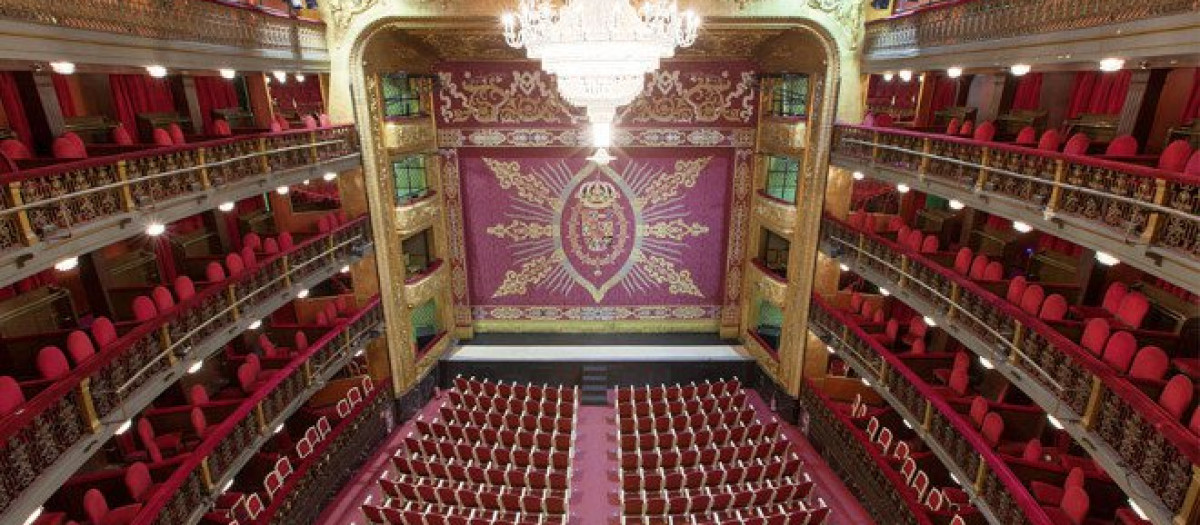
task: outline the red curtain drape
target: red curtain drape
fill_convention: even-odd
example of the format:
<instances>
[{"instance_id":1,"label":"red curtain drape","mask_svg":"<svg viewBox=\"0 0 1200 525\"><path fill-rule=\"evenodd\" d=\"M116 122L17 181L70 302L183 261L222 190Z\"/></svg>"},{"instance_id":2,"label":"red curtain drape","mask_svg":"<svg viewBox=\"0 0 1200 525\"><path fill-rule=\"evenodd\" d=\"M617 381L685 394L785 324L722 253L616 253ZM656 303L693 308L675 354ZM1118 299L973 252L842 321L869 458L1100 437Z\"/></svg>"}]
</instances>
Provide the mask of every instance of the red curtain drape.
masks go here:
<instances>
[{"instance_id":1,"label":"red curtain drape","mask_svg":"<svg viewBox=\"0 0 1200 525\"><path fill-rule=\"evenodd\" d=\"M1195 68L1193 82L1190 95L1181 118L1181 123L1187 123L1197 118L1200 118L1200 68Z\"/></svg>"},{"instance_id":2,"label":"red curtain drape","mask_svg":"<svg viewBox=\"0 0 1200 525\"><path fill-rule=\"evenodd\" d=\"M168 79L155 79L145 75L110 74L110 83L114 105L118 121L124 125L131 135L137 137L137 115L141 113L166 112L175 112L174 98Z\"/></svg>"},{"instance_id":3,"label":"red curtain drape","mask_svg":"<svg viewBox=\"0 0 1200 525\"><path fill-rule=\"evenodd\" d=\"M79 116L79 113L72 95L70 81L66 76L57 74L52 74L53 85L60 108L63 117L68 118Z\"/></svg>"},{"instance_id":4,"label":"red curtain drape","mask_svg":"<svg viewBox=\"0 0 1200 525\"><path fill-rule=\"evenodd\" d=\"M212 111L216 109L238 108L240 103L232 81L219 77L195 77L196 91L204 129L209 134L214 133L211 127L213 120Z\"/></svg>"},{"instance_id":5,"label":"red curtain drape","mask_svg":"<svg viewBox=\"0 0 1200 525\"><path fill-rule=\"evenodd\" d=\"M10 72L0 72L0 102L7 118L9 127L16 136L20 140L33 150L34 146L32 134L14 74Z\"/></svg>"},{"instance_id":6,"label":"red curtain drape","mask_svg":"<svg viewBox=\"0 0 1200 525\"><path fill-rule=\"evenodd\" d=\"M947 77L939 76L936 81L931 102L931 111L937 111L954 105L957 92L958 79L954 79Z\"/></svg>"},{"instance_id":7,"label":"red curtain drape","mask_svg":"<svg viewBox=\"0 0 1200 525\"><path fill-rule=\"evenodd\" d=\"M1072 119L1084 113L1115 115L1121 112L1132 75L1127 69L1118 72L1104 73L1096 71L1078 72L1072 84L1070 102L1068 110L1068 117Z\"/></svg>"},{"instance_id":8,"label":"red curtain drape","mask_svg":"<svg viewBox=\"0 0 1200 525\"><path fill-rule=\"evenodd\" d=\"M1017 110L1035 110L1040 108L1040 95L1043 78L1043 74L1039 72L1036 73L1029 73L1021 77L1018 81L1014 98L1012 105L1012 109Z\"/></svg>"},{"instance_id":9,"label":"red curtain drape","mask_svg":"<svg viewBox=\"0 0 1200 525\"><path fill-rule=\"evenodd\" d=\"M270 86L271 95L275 100L279 108L285 110L295 110L313 112L322 110L323 104L319 82L315 79L310 78L303 82L292 80L282 84L273 80Z\"/></svg>"}]
</instances>

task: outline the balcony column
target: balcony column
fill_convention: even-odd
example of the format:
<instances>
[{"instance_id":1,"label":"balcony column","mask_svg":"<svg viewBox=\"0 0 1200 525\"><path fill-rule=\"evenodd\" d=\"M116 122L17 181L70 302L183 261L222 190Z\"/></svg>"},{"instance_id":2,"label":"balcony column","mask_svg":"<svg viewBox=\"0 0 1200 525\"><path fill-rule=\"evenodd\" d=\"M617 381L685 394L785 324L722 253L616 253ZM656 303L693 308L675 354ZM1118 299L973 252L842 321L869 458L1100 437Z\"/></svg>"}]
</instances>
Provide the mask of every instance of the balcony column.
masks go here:
<instances>
[{"instance_id":1,"label":"balcony column","mask_svg":"<svg viewBox=\"0 0 1200 525\"><path fill-rule=\"evenodd\" d=\"M1139 69L1132 72L1129 88L1118 119L1116 134L1120 135L1131 134L1139 138L1139 142L1144 143L1150 132L1150 127L1153 123L1155 113L1158 105L1158 101L1168 70Z\"/></svg>"},{"instance_id":2,"label":"balcony column","mask_svg":"<svg viewBox=\"0 0 1200 525\"><path fill-rule=\"evenodd\" d=\"M188 115L191 121L191 126L193 133L200 134L204 134L207 130L204 129L202 111L200 107L199 100L194 76L188 74L184 74L179 77L182 90L186 104Z\"/></svg>"},{"instance_id":3,"label":"balcony column","mask_svg":"<svg viewBox=\"0 0 1200 525\"><path fill-rule=\"evenodd\" d=\"M840 220L845 220L849 217L854 182L851 171L840 167L830 166L825 192L825 211Z\"/></svg>"},{"instance_id":4,"label":"balcony column","mask_svg":"<svg viewBox=\"0 0 1200 525\"><path fill-rule=\"evenodd\" d=\"M262 128L268 128L274 117L273 108L267 84L266 73L246 73L244 77L250 109L254 116L255 126Z\"/></svg>"},{"instance_id":5,"label":"balcony column","mask_svg":"<svg viewBox=\"0 0 1200 525\"><path fill-rule=\"evenodd\" d=\"M1006 90L1012 91L1013 87L1010 84L1016 85L1010 82L1012 76L1006 73L999 73L992 76L992 88L987 98L981 101L976 122L977 123L995 119L1001 114Z\"/></svg>"},{"instance_id":6,"label":"balcony column","mask_svg":"<svg viewBox=\"0 0 1200 525\"><path fill-rule=\"evenodd\" d=\"M934 96L934 90L937 83L937 75L931 71L920 74L920 85L918 93L918 97L917 106L915 110L915 125L919 127L932 125L934 118L932 107L932 100Z\"/></svg>"},{"instance_id":7,"label":"balcony column","mask_svg":"<svg viewBox=\"0 0 1200 525\"><path fill-rule=\"evenodd\" d=\"M37 71L32 74L32 82L35 87L35 94L41 110L39 115L30 115L31 120L42 120L45 124L50 137L58 137L67 131L65 122L53 83L52 73L48 71ZM32 108L27 107L27 112L32 113Z\"/></svg>"}]
</instances>

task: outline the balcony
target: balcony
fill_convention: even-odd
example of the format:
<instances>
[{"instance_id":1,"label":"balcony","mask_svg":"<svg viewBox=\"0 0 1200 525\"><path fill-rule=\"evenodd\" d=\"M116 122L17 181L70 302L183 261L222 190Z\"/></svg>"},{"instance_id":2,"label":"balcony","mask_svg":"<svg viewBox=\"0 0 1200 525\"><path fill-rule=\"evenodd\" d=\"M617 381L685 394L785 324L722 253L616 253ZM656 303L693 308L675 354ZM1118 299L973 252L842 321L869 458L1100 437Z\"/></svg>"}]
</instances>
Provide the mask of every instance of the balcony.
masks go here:
<instances>
[{"instance_id":1,"label":"balcony","mask_svg":"<svg viewBox=\"0 0 1200 525\"><path fill-rule=\"evenodd\" d=\"M787 279L778 273L766 267L760 259L756 258L751 260L750 289L758 290L762 298L776 305L784 305L787 294Z\"/></svg>"},{"instance_id":2,"label":"balcony","mask_svg":"<svg viewBox=\"0 0 1200 525\"><path fill-rule=\"evenodd\" d=\"M769 116L763 118L760 126L759 151L765 154L778 155L794 157L801 157L807 145L808 133L807 119L799 117Z\"/></svg>"},{"instance_id":3,"label":"balcony","mask_svg":"<svg viewBox=\"0 0 1200 525\"><path fill-rule=\"evenodd\" d=\"M110 57L113 63L159 63L164 51L172 53L170 67L213 67L213 55L220 55L240 69L269 71L282 60L309 68L328 69L328 59L325 24L320 21L297 17L286 12L227 0L176 0L168 2L153 0L82 0L70 2L42 2L34 0L9 0L0 7L0 17L7 22L6 33L26 38L72 40L71 48L86 49L91 62L103 62ZM60 60L73 58L61 55L64 45L21 47L22 60ZM263 66L258 68L242 67L254 64Z\"/></svg>"},{"instance_id":4,"label":"balcony","mask_svg":"<svg viewBox=\"0 0 1200 525\"><path fill-rule=\"evenodd\" d=\"M58 260L101 248L120 240L142 234L149 222L167 223L195 214L198 207L213 208L224 202L233 202L281 186L294 185L308 179L318 179L325 173L346 170L361 164L356 131L351 125L321 129L251 135L166 148L152 148L121 155L66 162L7 174L0 179L6 190L0 201L0 268L6 269L1 284L11 283L47 268Z\"/></svg>"},{"instance_id":5,"label":"balcony","mask_svg":"<svg viewBox=\"0 0 1200 525\"><path fill-rule=\"evenodd\" d=\"M378 295L355 314L310 346L309 350L294 357L288 365L275 371L273 376L252 395L243 400L237 409L210 432L166 482L162 484L148 500L132 523L138 525L197 523L242 468L284 422L341 370L369 341L378 337L383 331L383 314ZM358 405L353 413L338 424L339 431L351 426L364 412L364 407L376 408L374 400L387 398L383 388L376 388L366 402ZM299 469L309 469L337 439L325 439L319 452L308 457L309 461L298 465ZM362 453L362 448L344 452L334 448L332 454Z\"/></svg>"},{"instance_id":6,"label":"balcony","mask_svg":"<svg viewBox=\"0 0 1200 525\"><path fill-rule=\"evenodd\" d=\"M396 229L399 236L408 237L431 227L441 211L440 199L435 191L428 191L422 197L408 201L402 205L396 206Z\"/></svg>"},{"instance_id":7,"label":"balcony","mask_svg":"<svg viewBox=\"0 0 1200 525\"><path fill-rule=\"evenodd\" d=\"M300 290L306 290L338 273L342 267L365 254L371 244L367 218L359 218L321 235L314 236L221 281L210 282L194 296L140 324L52 384L0 421L0 460L9 467L0 478L0 502L4 503L0 520L20 522L49 497L110 438L192 367L210 357L242 332L293 299Z\"/></svg>"},{"instance_id":8,"label":"balcony","mask_svg":"<svg viewBox=\"0 0 1200 525\"><path fill-rule=\"evenodd\" d=\"M865 24L864 59L869 62L911 58L939 54L949 60L952 53L959 59L973 51L987 57L989 66L993 58L998 58L997 49L1022 46L1006 44L1003 40L1040 35L1035 44L1023 43L1035 53L1052 56L1056 45L1078 43L1086 38L1123 38L1121 49L1157 48L1138 52L1166 55L1178 53L1169 47L1170 38L1164 38L1165 32L1174 31L1185 37L1189 27L1194 27L1198 6L1194 0L1149 0L1142 2L1123 2L1107 0L968 0L964 1L923 2L926 6ZM1113 31L1113 25L1125 26L1122 31Z\"/></svg>"},{"instance_id":9,"label":"balcony","mask_svg":"<svg viewBox=\"0 0 1200 525\"><path fill-rule=\"evenodd\" d=\"M788 202L774 197L761 190L756 193L754 204L754 213L764 226L790 237L794 230L797 220L797 209L795 203Z\"/></svg>"},{"instance_id":10,"label":"balcony","mask_svg":"<svg viewBox=\"0 0 1200 525\"><path fill-rule=\"evenodd\" d=\"M1172 172L1099 159L1037 150L1020 146L893 129L842 125L836 126L832 160L837 166L860 171L876 178L926 191L1013 220L1018 220L1081 245L1117 256L1121 261L1192 290L1200 289L1200 190L1200 179Z\"/></svg>"},{"instance_id":11,"label":"balcony","mask_svg":"<svg viewBox=\"0 0 1200 525\"><path fill-rule=\"evenodd\" d=\"M1047 324L981 286L926 257L875 234L861 231L835 219L827 218L823 221L821 249L880 287L886 287L896 297L934 321L977 354L995 364L995 368L1061 424L1087 452L1155 522L1194 519L1195 509L1186 505L1186 497L1200 482L1195 465L1200 464L1200 451L1194 446L1195 436L1178 421L1170 418L1155 401L1082 347Z\"/></svg>"}]
</instances>

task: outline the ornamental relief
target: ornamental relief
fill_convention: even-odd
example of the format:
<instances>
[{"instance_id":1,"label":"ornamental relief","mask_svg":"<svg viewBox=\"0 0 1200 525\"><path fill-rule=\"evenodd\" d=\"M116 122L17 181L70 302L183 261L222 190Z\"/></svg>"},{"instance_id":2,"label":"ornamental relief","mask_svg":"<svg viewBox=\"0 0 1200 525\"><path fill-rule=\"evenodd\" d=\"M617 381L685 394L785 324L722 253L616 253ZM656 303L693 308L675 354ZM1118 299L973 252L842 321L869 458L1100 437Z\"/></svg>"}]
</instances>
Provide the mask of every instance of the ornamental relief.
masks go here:
<instances>
[{"instance_id":1,"label":"ornamental relief","mask_svg":"<svg viewBox=\"0 0 1200 525\"><path fill-rule=\"evenodd\" d=\"M403 237L414 234L431 226L438 216L440 209L440 198L436 195L431 198L420 199L414 203L396 208L396 224L397 234Z\"/></svg>"},{"instance_id":2,"label":"ornamental relief","mask_svg":"<svg viewBox=\"0 0 1200 525\"><path fill-rule=\"evenodd\" d=\"M447 272L446 265L442 265L432 273L413 283L405 285L405 300L409 308L415 308L430 299L434 298L443 287L446 281Z\"/></svg>"}]
</instances>

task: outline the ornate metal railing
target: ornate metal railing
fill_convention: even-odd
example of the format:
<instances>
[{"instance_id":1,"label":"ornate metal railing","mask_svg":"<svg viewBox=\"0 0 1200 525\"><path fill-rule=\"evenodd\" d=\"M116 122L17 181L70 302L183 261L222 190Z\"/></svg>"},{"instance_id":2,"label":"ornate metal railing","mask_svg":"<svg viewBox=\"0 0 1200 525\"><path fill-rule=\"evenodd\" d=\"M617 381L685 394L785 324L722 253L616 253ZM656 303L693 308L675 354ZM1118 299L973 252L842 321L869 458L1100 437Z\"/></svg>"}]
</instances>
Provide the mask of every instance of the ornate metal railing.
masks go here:
<instances>
[{"instance_id":1,"label":"ornate metal railing","mask_svg":"<svg viewBox=\"0 0 1200 525\"><path fill-rule=\"evenodd\" d=\"M302 56L326 55L325 25L321 21L300 18L272 9L229 1L213 0L81 0L69 2L43 2L35 0L6 0L0 4L0 18L78 30L86 30L117 34L122 36L203 43L241 49L267 49L300 52Z\"/></svg>"},{"instance_id":2,"label":"ornate metal railing","mask_svg":"<svg viewBox=\"0 0 1200 525\"><path fill-rule=\"evenodd\" d=\"M822 240L837 257L877 274L888 288L906 290L937 309L925 315L941 315L989 347L971 349L990 359L998 367L1015 366L1057 401L1053 407L1042 407L1059 414L1060 421L1076 423L1118 455L1121 463L1155 493L1162 507L1177 515L1188 512L1184 504L1191 484L1197 483L1194 466L1200 464L1200 450L1195 445L1195 436L1140 390L1118 376L1111 368L1038 318L1028 314L970 280L917 253L873 233L862 231L832 217L823 218Z\"/></svg>"},{"instance_id":3,"label":"ornate metal railing","mask_svg":"<svg viewBox=\"0 0 1200 525\"><path fill-rule=\"evenodd\" d=\"M173 147L151 148L125 154L85 159L14 172L0 177L5 192L0 197L0 252L39 245L42 240L70 236L72 229L185 197L197 196L239 181L287 169L306 166L358 154L357 134L353 125L319 129L248 135Z\"/></svg>"},{"instance_id":4,"label":"ornate metal railing","mask_svg":"<svg viewBox=\"0 0 1200 525\"><path fill-rule=\"evenodd\" d=\"M79 366L0 421L0 462L6 466L0 470L0 513L42 474L53 467L60 457L84 437L131 418L138 411L128 409L124 404L146 387L164 387L160 375L185 363L189 364L207 356L194 354L193 349L205 345L210 337L229 339L238 326L246 323L246 316L274 300L294 283L300 283L316 273L332 275L370 244L369 221L364 217L352 221L329 233L306 240L288 251L266 259L241 274L211 285L192 298L142 324Z\"/></svg>"},{"instance_id":5,"label":"ornate metal railing","mask_svg":"<svg viewBox=\"0 0 1200 525\"><path fill-rule=\"evenodd\" d=\"M834 471L856 489L856 494L866 510L874 517L876 522L901 525L930 525L934 523L909 490L905 490L906 483L873 445L869 445L864 433L841 411L836 408L831 400L807 379L798 401L809 416L808 437Z\"/></svg>"},{"instance_id":6,"label":"ornate metal railing","mask_svg":"<svg viewBox=\"0 0 1200 525\"><path fill-rule=\"evenodd\" d=\"M941 2L891 17L866 23L864 54L868 57L891 55L899 51L952 45L1014 37L1082 29L1165 16L1194 12L1200 9L1200 0L1147 0L1139 2L1128 2L1108 0L959 0Z\"/></svg>"},{"instance_id":7,"label":"ornate metal railing","mask_svg":"<svg viewBox=\"0 0 1200 525\"><path fill-rule=\"evenodd\" d=\"M1110 230L1115 235L1151 246L1173 251L1185 258L1200 258L1200 178L1141 166L1090 157L1070 155L1001 143L980 141L931 133L840 124L835 127L833 157L869 162L874 165L912 172L921 178L928 177L962 187L966 190L1028 204L1047 216L1065 215L1085 220Z\"/></svg>"},{"instance_id":8,"label":"ornate metal railing","mask_svg":"<svg viewBox=\"0 0 1200 525\"><path fill-rule=\"evenodd\" d=\"M973 484L972 491L982 498L995 522L1006 524L1051 524L1049 518L1021 481L986 442L976 429L901 360L868 334L853 320L824 301L820 296L813 295L809 322L819 334L824 333L827 344L839 351L848 352L859 362L867 366L868 378L875 385L881 385L896 398L913 417L914 424L921 424L924 431L945 451L956 468L965 475L974 477L962 481Z\"/></svg>"},{"instance_id":9,"label":"ornate metal railing","mask_svg":"<svg viewBox=\"0 0 1200 525\"><path fill-rule=\"evenodd\" d=\"M272 378L246 399L193 450L188 459L152 494L131 525L174 525L192 523L198 509L208 509L222 490L219 480L230 478L239 470L236 460L255 447L255 442L273 435L277 421L289 415L288 407L298 408L298 403L320 388L320 382L346 363L361 346L382 332L383 315L377 295L353 316L332 329L286 366L274 372ZM338 429L353 419L353 415L339 423ZM382 388L377 388L370 399L377 399Z\"/></svg>"}]
</instances>

